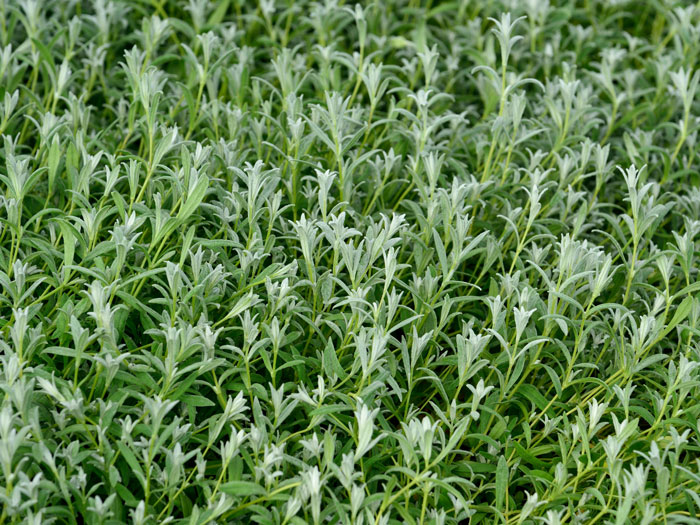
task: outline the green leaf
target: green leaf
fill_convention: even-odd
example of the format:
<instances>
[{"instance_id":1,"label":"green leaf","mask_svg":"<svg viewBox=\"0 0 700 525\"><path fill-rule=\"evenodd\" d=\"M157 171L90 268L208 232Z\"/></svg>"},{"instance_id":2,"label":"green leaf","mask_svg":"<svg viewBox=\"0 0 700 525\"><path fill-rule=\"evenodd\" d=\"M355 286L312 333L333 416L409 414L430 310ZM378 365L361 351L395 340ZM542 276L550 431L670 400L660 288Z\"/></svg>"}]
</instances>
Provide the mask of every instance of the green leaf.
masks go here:
<instances>
[{"instance_id":1,"label":"green leaf","mask_svg":"<svg viewBox=\"0 0 700 525\"><path fill-rule=\"evenodd\" d=\"M215 10L213 11L208 20L207 25L211 27L219 25L223 20L225 16L230 4L230 0L220 0Z\"/></svg>"},{"instance_id":2,"label":"green leaf","mask_svg":"<svg viewBox=\"0 0 700 525\"><path fill-rule=\"evenodd\" d=\"M517 392L533 403L539 410L545 410L549 403L548 401L537 388L532 385L524 383L518 387Z\"/></svg>"},{"instance_id":3,"label":"green leaf","mask_svg":"<svg viewBox=\"0 0 700 525\"><path fill-rule=\"evenodd\" d=\"M245 497L253 495L262 495L266 494L266 490L261 486L254 482L238 480L239 481L232 481L224 483L220 486L220 489L223 493L238 497Z\"/></svg>"},{"instance_id":4,"label":"green leaf","mask_svg":"<svg viewBox=\"0 0 700 525\"><path fill-rule=\"evenodd\" d=\"M49 195L53 194L55 187L55 181L60 161L60 140L56 134L53 138L49 151L48 158L48 177Z\"/></svg>"},{"instance_id":5,"label":"green leaf","mask_svg":"<svg viewBox=\"0 0 700 525\"><path fill-rule=\"evenodd\" d=\"M185 222L196 210L201 203L205 195L209 185L209 180L207 174L201 174L199 179L196 184L195 187L188 195L184 205L179 210L177 217L181 222Z\"/></svg>"},{"instance_id":6,"label":"green leaf","mask_svg":"<svg viewBox=\"0 0 700 525\"><path fill-rule=\"evenodd\" d=\"M189 254L189 251L195 234L196 226L192 225L188 230L184 238L184 239L181 251L180 262L180 266L184 266L186 260Z\"/></svg>"},{"instance_id":7,"label":"green leaf","mask_svg":"<svg viewBox=\"0 0 700 525\"><path fill-rule=\"evenodd\" d=\"M73 264L75 250L75 246L77 241L75 228L66 221L62 220L58 222L63 236L64 254L63 266L67 269ZM69 276L69 272L65 271L64 274L64 283L66 282Z\"/></svg>"},{"instance_id":8,"label":"green leaf","mask_svg":"<svg viewBox=\"0 0 700 525\"><path fill-rule=\"evenodd\" d=\"M118 441L117 445L121 454L124 458L128 464L132 472L136 477L139 481L145 490L146 484L146 477L142 468L136 457L129 447L122 441Z\"/></svg>"},{"instance_id":9,"label":"green leaf","mask_svg":"<svg viewBox=\"0 0 700 525\"><path fill-rule=\"evenodd\" d=\"M688 294L677 308L673 317L669 323L664 329L661 334L657 339L658 341L664 338L677 326L687 318L691 311L694 301L694 297Z\"/></svg>"},{"instance_id":10,"label":"green leaf","mask_svg":"<svg viewBox=\"0 0 700 525\"><path fill-rule=\"evenodd\" d=\"M499 510L504 510L504 503L507 496L509 471L508 470L507 462L504 456L500 456L498 462L496 469L495 484L495 507Z\"/></svg>"},{"instance_id":11,"label":"green leaf","mask_svg":"<svg viewBox=\"0 0 700 525\"><path fill-rule=\"evenodd\" d=\"M217 406L214 402L207 398L203 396L199 395L182 395L181 400L184 404L188 406L201 407L206 407Z\"/></svg>"},{"instance_id":12,"label":"green leaf","mask_svg":"<svg viewBox=\"0 0 700 525\"><path fill-rule=\"evenodd\" d=\"M329 339L327 344L324 350L323 357L324 370L329 377L334 374L341 379L345 379L346 375L337 357L336 352L331 340Z\"/></svg>"}]
</instances>

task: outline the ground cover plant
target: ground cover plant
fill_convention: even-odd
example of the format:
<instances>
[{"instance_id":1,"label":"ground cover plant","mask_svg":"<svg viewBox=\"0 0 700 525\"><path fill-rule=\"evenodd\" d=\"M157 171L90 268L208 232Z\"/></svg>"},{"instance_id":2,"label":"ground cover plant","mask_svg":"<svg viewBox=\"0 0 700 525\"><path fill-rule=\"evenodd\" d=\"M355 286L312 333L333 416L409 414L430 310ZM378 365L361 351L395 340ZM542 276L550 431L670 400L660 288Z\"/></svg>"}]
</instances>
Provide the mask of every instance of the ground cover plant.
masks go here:
<instances>
[{"instance_id":1,"label":"ground cover plant","mask_svg":"<svg viewBox=\"0 0 700 525\"><path fill-rule=\"evenodd\" d=\"M583 0L309 2L165 0L0 0L0 523L169 523L354 524L699 523L700 504L698 239L700 232L700 176L698 172L700 9L695 2Z\"/></svg>"}]
</instances>

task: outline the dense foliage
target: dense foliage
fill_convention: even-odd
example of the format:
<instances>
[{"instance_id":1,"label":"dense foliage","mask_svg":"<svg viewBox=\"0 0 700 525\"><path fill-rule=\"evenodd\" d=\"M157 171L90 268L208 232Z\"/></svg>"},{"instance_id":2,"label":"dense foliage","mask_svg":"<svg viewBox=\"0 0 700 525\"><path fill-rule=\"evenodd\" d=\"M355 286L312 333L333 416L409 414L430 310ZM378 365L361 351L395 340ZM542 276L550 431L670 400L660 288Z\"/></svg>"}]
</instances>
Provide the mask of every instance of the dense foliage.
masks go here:
<instances>
[{"instance_id":1,"label":"dense foliage","mask_svg":"<svg viewBox=\"0 0 700 525\"><path fill-rule=\"evenodd\" d=\"M252 523L275 524L504 523L699 523L700 503L700 309L697 251L700 238L699 105L700 6L675 0L383 1L369 3L221 0L0 0L0 523Z\"/></svg>"}]
</instances>

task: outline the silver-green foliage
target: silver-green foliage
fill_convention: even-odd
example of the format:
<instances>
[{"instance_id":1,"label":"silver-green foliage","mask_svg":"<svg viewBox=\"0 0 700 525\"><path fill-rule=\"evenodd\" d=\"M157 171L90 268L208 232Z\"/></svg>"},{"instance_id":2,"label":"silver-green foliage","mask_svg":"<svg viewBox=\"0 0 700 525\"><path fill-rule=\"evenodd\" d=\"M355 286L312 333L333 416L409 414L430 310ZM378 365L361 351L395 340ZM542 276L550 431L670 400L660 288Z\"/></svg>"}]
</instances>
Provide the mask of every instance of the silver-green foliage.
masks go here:
<instances>
[{"instance_id":1,"label":"silver-green foliage","mask_svg":"<svg viewBox=\"0 0 700 525\"><path fill-rule=\"evenodd\" d=\"M341 1L145 0L0 0L0 523L251 523L276 524L503 523L698 523L700 483L700 309L697 256L700 222L698 158L700 7L684 1L571 0L385 1L353 5Z\"/></svg>"}]
</instances>

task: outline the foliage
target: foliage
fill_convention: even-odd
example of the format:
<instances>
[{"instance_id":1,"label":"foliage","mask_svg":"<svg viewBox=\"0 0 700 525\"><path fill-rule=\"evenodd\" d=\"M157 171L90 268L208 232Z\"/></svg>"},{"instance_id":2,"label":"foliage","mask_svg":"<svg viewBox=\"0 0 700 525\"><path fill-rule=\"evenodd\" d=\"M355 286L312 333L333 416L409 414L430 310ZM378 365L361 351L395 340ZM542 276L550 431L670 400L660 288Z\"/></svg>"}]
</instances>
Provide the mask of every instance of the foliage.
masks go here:
<instances>
[{"instance_id":1,"label":"foliage","mask_svg":"<svg viewBox=\"0 0 700 525\"><path fill-rule=\"evenodd\" d=\"M676 0L382 1L368 3L220 0L0 0L0 523L322 523L354 524L699 523L700 502L698 241L700 232L700 177L698 169L700 6Z\"/></svg>"}]
</instances>

